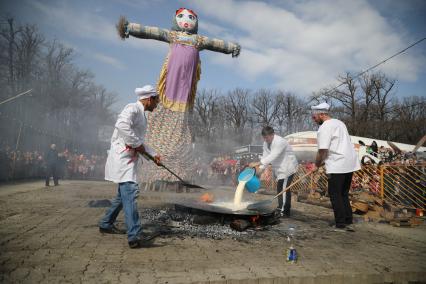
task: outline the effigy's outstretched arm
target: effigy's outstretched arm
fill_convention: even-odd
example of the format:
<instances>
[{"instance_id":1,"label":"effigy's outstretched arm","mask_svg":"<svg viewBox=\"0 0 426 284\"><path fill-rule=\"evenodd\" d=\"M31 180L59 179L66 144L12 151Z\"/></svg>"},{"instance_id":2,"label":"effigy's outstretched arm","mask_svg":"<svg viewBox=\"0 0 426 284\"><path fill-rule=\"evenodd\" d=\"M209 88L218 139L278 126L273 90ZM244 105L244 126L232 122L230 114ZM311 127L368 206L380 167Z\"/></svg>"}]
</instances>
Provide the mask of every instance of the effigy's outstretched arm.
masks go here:
<instances>
[{"instance_id":1,"label":"effigy's outstretched arm","mask_svg":"<svg viewBox=\"0 0 426 284\"><path fill-rule=\"evenodd\" d=\"M232 54L232 57L237 57L240 53L241 47L239 44L218 39L211 39L207 37L203 36L201 36L201 44L200 48L223 53L228 54Z\"/></svg>"},{"instance_id":2,"label":"effigy's outstretched arm","mask_svg":"<svg viewBox=\"0 0 426 284\"><path fill-rule=\"evenodd\" d=\"M162 29L157 27L144 26L140 24L134 23L129 23L125 17L121 16L116 26L118 32L121 39L125 40L124 39L129 37L129 35L139 38L146 39L152 39L161 41L169 43L170 41L169 37L170 31L166 29Z\"/></svg>"}]
</instances>

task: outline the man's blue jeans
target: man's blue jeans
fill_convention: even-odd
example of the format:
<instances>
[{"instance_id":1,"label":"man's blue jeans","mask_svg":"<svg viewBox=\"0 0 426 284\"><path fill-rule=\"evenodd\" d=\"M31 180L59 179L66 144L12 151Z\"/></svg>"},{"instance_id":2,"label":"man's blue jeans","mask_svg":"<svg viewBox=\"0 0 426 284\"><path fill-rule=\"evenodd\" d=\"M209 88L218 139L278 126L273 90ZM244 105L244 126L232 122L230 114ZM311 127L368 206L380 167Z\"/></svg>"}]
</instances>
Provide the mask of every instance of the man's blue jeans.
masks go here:
<instances>
[{"instance_id":1,"label":"man's blue jeans","mask_svg":"<svg viewBox=\"0 0 426 284\"><path fill-rule=\"evenodd\" d=\"M118 184L118 192L116 197L112 202L112 206L108 209L106 213L99 223L99 227L106 229L111 228L117 217L122 208L124 212L125 222L127 227L128 241L132 241L140 239L140 235L142 231L137 205L137 199L139 192L139 188L137 183L131 182L124 182Z\"/></svg>"}]
</instances>

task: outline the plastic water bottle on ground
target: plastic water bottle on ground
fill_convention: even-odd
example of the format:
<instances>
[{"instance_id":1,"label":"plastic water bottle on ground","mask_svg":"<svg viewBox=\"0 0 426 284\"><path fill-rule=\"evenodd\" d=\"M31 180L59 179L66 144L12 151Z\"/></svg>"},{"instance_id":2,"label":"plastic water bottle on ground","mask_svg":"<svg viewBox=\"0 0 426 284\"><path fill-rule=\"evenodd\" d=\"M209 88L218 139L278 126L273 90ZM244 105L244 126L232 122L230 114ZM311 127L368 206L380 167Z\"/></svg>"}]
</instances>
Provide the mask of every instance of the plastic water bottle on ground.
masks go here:
<instances>
[{"instance_id":1,"label":"plastic water bottle on ground","mask_svg":"<svg viewBox=\"0 0 426 284\"><path fill-rule=\"evenodd\" d=\"M287 235L288 248L286 252L287 258L287 262L292 263L296 263L298 258L296 249L295 248L293 242L294 237L295 233L295 227L290 225L288 229L288 237Z\"/></svg>"}]
</instances>

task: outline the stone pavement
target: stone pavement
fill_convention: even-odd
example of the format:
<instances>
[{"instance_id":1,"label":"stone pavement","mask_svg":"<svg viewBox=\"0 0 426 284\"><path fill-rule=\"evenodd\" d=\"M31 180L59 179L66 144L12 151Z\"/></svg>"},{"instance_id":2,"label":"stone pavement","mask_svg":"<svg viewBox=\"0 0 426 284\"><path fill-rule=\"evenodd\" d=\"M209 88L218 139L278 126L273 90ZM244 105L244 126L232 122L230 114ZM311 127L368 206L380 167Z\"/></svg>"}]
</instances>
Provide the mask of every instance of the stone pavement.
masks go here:
<instances>
[{"instance_id":1,"label":"stone pavement","mask_svg":"<svg viewBox=\"0 0 426 284\"><path fill-rule=\"evenodd\" d=\"M217 240L175 236L158 238L154 247L130 250L124 235L103 235L98 232L97 223L106 208L91 208L87 206L89 200L110 199L115 195L115 185L104 182L74 181L62 181L61 186L45 188L41 182L0 185L0 283L7 283L426 283L426 225L413 228L397 228L384 224L359 223L354 233L339 233L330 231L327 222L332 220L332 210L296 202L294 218L284 220L269 231L259 232L260 237L241 240L229 239ZM289 224L297 226L296 247L300 257L298 263L290 264L285 261L286 240L285 231ZM139 207L161 206L166 202L170 202L180 194L159 192L141 192ZM120 213L119 219L122 225L123 217ZM181 193L188 196L196 193Z\"/></svg>"}]
</instances>

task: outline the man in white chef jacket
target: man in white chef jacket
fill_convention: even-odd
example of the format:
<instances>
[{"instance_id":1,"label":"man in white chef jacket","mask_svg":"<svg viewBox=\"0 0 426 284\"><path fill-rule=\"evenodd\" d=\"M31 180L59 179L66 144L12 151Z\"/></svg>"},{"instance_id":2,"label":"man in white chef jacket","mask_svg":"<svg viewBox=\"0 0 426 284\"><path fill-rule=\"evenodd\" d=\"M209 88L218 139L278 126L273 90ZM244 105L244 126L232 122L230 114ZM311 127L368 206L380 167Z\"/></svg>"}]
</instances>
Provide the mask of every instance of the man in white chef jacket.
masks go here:
<instances>
[{"instance_id":1,"label":"man in white chef jacket","mask_svg":"<svg viewBox=\"0 0 426 284\"><path fill-rule=\"evenodd\" d=\"M360 163L347 129L344 123L337 119L332 118L329 113L330 107L327 103L323 103L311 107L312 113L312 119L320 126L317 133L317 138L318 150L315 165L318 167L325 165L328 181L328 191L333 209L335 220L334 232L354 231L352 224L353 223L352 210L349 200L349 191L351 184L353 173L360 169Z\"/></svg>"},{"instance_id":2,"label":"man in white chef jacket","mask_svg":"<svg viewBox=\"0 0 426 284\"><path fill-rule=\"evenodd\" d=\"M277 180L277 194L286 189L292 182L294 175L297 171L298 163L297 159L290 144L288 143L286 139L276 134L275 133L273 128L269 126L264 126L261 133L264 140L263 147L263 153L259 163L251 164L255 166L259 165L259 169L261 170L265 169L268 165L272 166L273 173ZM287 191L286 193L278 197L278 210L281 216L290 217L291 199L291 192Z\"/></svg>"},{"instance_id":3,"label":"man in white chef jacket","mask_svg":"<svg viewBox=\"0 0 426 284\"><path fill-rule=\"evenodd\" d=\"M137 175L138 163L140 159L139 154L147 153L154 157L156 163L160 163L160 157L149 146L144 143L144 138L147 127L146 111L152 112L157 106L159 99L156 91L150 84L143 87L135 89L135 93L138 97L138 102L127 104L119 115L115 127L111 140L111 145L105 167L105 179L118 184L118 190L117 195L113 201L111 206L104 215L99 224L100 233L123 234L124 232L115 227L114 223L121 209L124 209L125 222L127 227L128 243L130 248L138 248L148 244L156 235L150 235L142 234L141 224L138 212L137 201L139 190L137 182Z\"/></svg>"}]
</instances>

